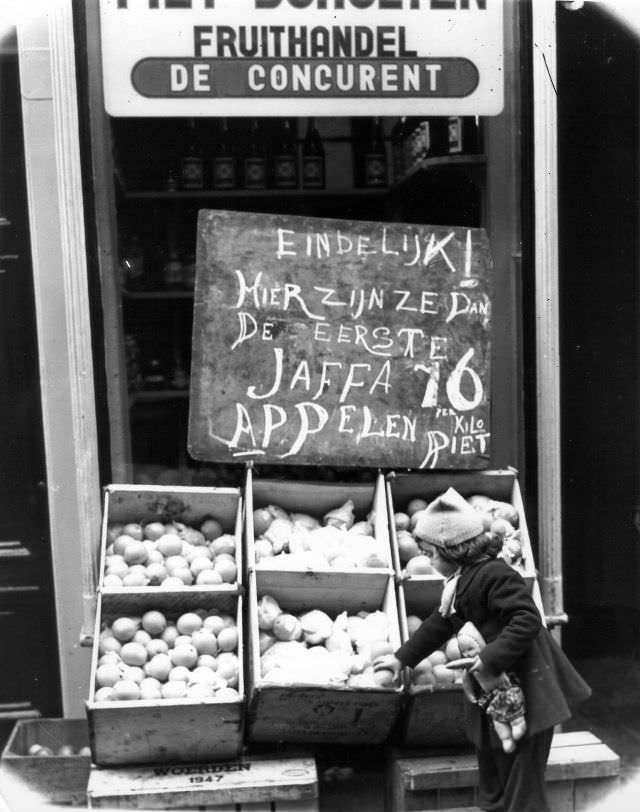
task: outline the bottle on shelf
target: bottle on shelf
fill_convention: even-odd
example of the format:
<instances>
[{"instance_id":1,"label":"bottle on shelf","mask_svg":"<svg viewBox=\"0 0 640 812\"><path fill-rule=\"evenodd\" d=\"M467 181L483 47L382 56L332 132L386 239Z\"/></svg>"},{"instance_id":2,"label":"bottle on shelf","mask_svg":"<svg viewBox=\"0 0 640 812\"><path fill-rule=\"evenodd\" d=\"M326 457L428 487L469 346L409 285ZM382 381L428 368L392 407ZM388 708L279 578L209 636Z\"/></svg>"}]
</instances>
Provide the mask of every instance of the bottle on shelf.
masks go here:
<instances>
[{"instance_id":1,"label":"bottle on shelf","mask_svg":"<svg viewBox=\"0 0 640 812\"><path fill-rule=\"evenodd\" d=\"M250 129L243 157L242 165L243 169L243 181L245 189L254 190L263 189L267 188L266 158L265 153L264 142L258 120L255 118L251 120Z\"/></svg>"},{"instance_id":2,"label":"bottle on shelf","mask_svg":"<svg viewBox=\"0 0 640 812\"><path fill-rule=\"evenodd\" d=\"M428 117L427 122L429 137L428 149L426 157L431 158L445 156L448 152L449 147L448 138L448 119L445 117Z\"/></svg>"},{"instance_id":3,"label":"bottle on shelf","mask_svg":"<svg viewBox=\"0 0 640 812\"><path fill-rule=\"evenodd\" d=\"M236 188L237 184L236 169L236 157L233 137L230 131L227 118L223 118L220 125L220 131L215 145L215 149L212 164L212 184L214 189L219 190L228 190Z\"/></svg>"},{"instance_id":4,"label":"bottle on shelf","mask_svg":"<svg viewBox=\"0 0 640 812\"><path fill-rule=\"evenodd\" d=\"M274 188L281 189L298 188L298 157L297 142L291 126L290 118L284 118L279 124L273 146L272 155L272 179Z\"/></svg>"},{"instance_id":5,"label":"bottle on shelf","mask_svg":"<svg viewBox=\"0 0 640 812\"><path fill-rule=\"evenodd\" d=\"M405 123L403 137L403 160L405 172L412 168L416 159L417 143L417 138L421 119L418 117L408 117Z\"/></svg>"},{"instance_id":6,"label":"bottle on shelf","mask_svg":"<svg viewBox=\"0 0 640 812\"><path fill-rule=\"evenodd\" d=\"M172 355L172 361L169 376L169 384L172 389L183 390L189 386L189 377L183 355L178 348L174 348Z\"/></svg>"},{"instance_id":7,"label":"bottle on shelf","mask_svg":"<svg viewBox=\"0 0 640 812\"><path fill-rule=\"evenodd\" d=\"M162 287L168 290L177 289L182 287L183 277L183 272L178 240L178 224L176 214L170 212L167 223L167 233L166 254L162 268Z\"/></svg>"},{"instance_id":8,"label":"bottle on shelf","mask_svg":"<svg viewBox=\"0 0 640 812\"><path fill-rule=\"evenodd\" d=\"M325 151L323 143L315 124L315 119L311 117L308 119L306 132L302 144L302 185L304 189L324 189L326 184L325 163Z\"/></svg>"},{"instance_id":9,"label":"bottle on shelf","mask_svg":"<svg viewBox=\"0 0 640 812\"><path fill-rule=\"evenodd\" d=\"M387 157L381 118L376 116L372 121L370 135L365 148L364 157L364 186L371 188L382 187L386 186L388 182L387 169Z\"/></svg>"},{"instance_id":10,"label":"bottle on shelf","mask_svg":"<svg viewBox=\"0 0 640 812\"><path fill-rule=\"evenodd\" d=\"M131 392L140 390L144 384L143 375L141 365L141 355L139 346L136 337L131 334L125 334L125 349L126 369L128 388Z\"/></svg>"},{"instance_id":11,"label":"bottle on shelf","mask_svg":"<svg viewBox=\"0 0 640 812\"><path fill-rule=\"evenodd\" d=\"M201 147L199 141L194 119L190 119L187 131L186 147L181 157L180 164L180 185L183 190L200 190L204 188L204 164Z\"/></svg>"},{"instance_id":12,"label":"bottle on shelf","mask_svg":"<svg viewBox=\"0 0 640 812\"><path fill-rule=\"evenodd\" d=\"M396 121L391 131L392 174L392 178L394 182L399 180L406 170L404 158L404 140L406 129L407 117L399 117Z\"/></svg>"},{"instance_id":13,"label":"bottle on shelf","mask_svg":"<svg viewBox=\"0 0 640 812\"><path fill-rule=\"evenodd\" d=\"M167 388L167 380L163 363L160 358L154 355L147 359L145 365L143 379L143 388L146 390L155 391L162 390Z\"/></svg>"},{"instance_id":14,"label":"bottle on shelf","mask_svg":"<svg viewBox=\"0 0 640 812\"><path fill-rule=\"evenodd\" d=\"M452 155L466 155L477 154L480 150L480 126L478 117L469 116L465 117L457 116L450 116L448 119L448 153Z\"/></svg>"}]
</instances>

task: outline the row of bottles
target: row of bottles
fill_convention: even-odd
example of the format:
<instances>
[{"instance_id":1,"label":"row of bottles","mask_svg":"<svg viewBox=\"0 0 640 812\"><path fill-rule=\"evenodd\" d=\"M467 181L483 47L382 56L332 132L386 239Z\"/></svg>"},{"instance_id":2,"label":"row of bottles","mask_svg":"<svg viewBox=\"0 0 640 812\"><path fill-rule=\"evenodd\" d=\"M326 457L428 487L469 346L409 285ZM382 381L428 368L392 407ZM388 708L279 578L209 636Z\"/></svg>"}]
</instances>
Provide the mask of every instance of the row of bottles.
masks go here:
<instances>
[{"instance_id":1,"label":"row of bottles","mask_svg":"<svg viewBox=\"0 0 640 812\"><path fill-rule=\"evenodd\" d=\"M167 183L168 190L196 191L209 188L222 191L237 189L257 190L270 188L281 189L323 189L325 185L325 152L323 143L313 118L308 119L305 133L299 144L294 122L288 118L266 121L254 118L249 121L221 119L216 134L207 144L194 120L190 120L186 144L176 167L170 167Z\"/></svg>"},{"instance_id":2,"label":"row of bottles","mask_svg":"<svg viewBox=\"0 0 640 812\"><path fill-rule=\"evenodd\" d=\"M304 136L299 141L296 129L296 120L287 118L267 120L254 118L248 121L221 119L216 139L211 139L208 150L204 148L194 120L190 121L187 145L181 157L178 170L170 170L167 188L174 190L198 191L208 188L219 191L238 189L253 190L270 189L295 189L322 190L326 184L325 147L313 118L308 119ZM382 118L362 118L355 127L353 141L354 185L359 187L378 188L387 186L389 181L387 150Z\"/></svg>"},{"instance_id":3,"label":"row of bottles","mask_svg":"<svg viewBox=\"0 0 640 812\"><path fill-rule=\"evenodd\" d=\"M396 180L422 160L436 157L462 155L473 155L481 152L481 132L479 117L448 116L450 117L404 117L397 119L391 132L392 164L393 179Z\"/></svg>"}]
</instances>

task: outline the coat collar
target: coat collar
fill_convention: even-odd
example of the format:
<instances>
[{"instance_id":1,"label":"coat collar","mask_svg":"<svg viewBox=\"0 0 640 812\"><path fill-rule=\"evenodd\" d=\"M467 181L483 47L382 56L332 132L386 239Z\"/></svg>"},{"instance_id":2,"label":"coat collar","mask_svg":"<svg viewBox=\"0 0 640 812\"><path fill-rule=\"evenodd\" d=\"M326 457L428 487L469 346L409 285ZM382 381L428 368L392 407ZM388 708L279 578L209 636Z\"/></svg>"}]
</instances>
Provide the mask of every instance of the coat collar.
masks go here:
<instances>
[{"instance_id":1,"label":"coat collar","mask_svg":"<svg viewBox=\"0 0 640 812\"><path fill-rule=\"evenodd\" d=\"M488 556L483 556L482 558L473 564L465 565L463 569L457 586L456 595L457 597L461 596L475 579L478 574L485 565L495 559L491 558Z\"/></svg>"}]
</instances>

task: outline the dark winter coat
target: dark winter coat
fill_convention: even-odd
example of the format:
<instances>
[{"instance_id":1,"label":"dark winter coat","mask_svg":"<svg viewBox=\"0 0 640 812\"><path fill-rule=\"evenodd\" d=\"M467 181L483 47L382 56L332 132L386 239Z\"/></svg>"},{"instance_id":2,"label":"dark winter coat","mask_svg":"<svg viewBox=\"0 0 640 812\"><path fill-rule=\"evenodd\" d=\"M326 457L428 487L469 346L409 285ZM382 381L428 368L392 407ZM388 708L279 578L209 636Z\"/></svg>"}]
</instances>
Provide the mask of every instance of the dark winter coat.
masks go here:
<instances>
[{"instance_id":1,"label":"dark winter coat","mask_svg":"<svg viewBox=\"0 0 640 812\"><path fill-rule=\"evenodd\" d=\"M467 621L472 621L487 643L481 654L482 663L496 676L504 671L515 674L521 683L526 703L527 735L532 735L567 720L571 715L570 706L587 698L591 692L544 625L524 579L502 559L485 559L478 563L464 567L457 586L455 601L455 613L445 619L436 609L420 626L412 637L396 651L396 656L404 665L413 666L442 645ZM466 721L467 735L478 748L481 741L481 710L467 701Z\"/></svg>"}]
</instances>

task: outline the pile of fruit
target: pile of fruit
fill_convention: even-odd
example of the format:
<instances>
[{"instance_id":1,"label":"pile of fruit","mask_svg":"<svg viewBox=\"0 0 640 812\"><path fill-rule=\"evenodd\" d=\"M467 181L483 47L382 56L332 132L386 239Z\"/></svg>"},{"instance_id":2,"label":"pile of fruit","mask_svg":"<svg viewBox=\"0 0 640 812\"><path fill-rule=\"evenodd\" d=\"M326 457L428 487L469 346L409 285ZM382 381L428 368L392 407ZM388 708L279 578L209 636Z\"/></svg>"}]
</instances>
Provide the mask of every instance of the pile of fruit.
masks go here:
<instances>
[{"instance_id":1,"label":"pile of fruit","mask_svg":"<svg viewBox=\"0 0 640 812\"><path fill-rule=\"evenodd\" d=\"M27 756L48 757L56 756L63 757L76 756L91 757L91 750L87 745L80 748L75 748L71 745L67 744L60 744L55 750L48 746L38 743L34 743L27 749Z\"/></svg>"},{"instance_id":2,"label":"pile of fruit","mask_svg":"<svg viewBox=\"0 0 640 812\"><path fill-rule=\"evenodd\" d=\"M95 677L95 698L96 702L148 699L214 699L222 701L237 701L240 697L238 690L240 663L238 655L238 628L233 616L214 611L199 610L184 612L174 622L159 610L148 610L141 617L121 616L104 625L99 638L99 655Z\"/></svg>"},{"instance_id":3,"label":"pile of fruit","mask_svg":"<svg viewBox=\"0 0 640 812\"><path fill-rule=\"evenodd\" d=\"M238 570L236 559L236 537L223 532L220 522L213 518L207 518L197 528L175 521L166 523L155 521L145 523L131 522L123 524L111 523L108 528L103 585L107 588L159 586L169 589L181 588L185 586L217 585L237 582Z\"/></svg>"},{"instance_id":4,"label":"pile of fruit","mask_svg":"<svg viewBox=\"0 0 640 812\"><path fill-rule=\"evenodd\" d=\"M448 640L446 644L419 662L410 672L411 686L417 689L430 689L461 684L464 673L463 669L448 668L446 664L462 657L456 636ZM415 615L408 615L407 620L409 636L413 635L421 623L421 619Z\"/></svg>"},{"instance_id":5,"label":"pile of fruit","mask_svg":"<svg viewBox=\"0 0 640 812\"><path fill-rule=\"evenodd\" d=\"M362 521L356 521L353 501L347 500L343 505L326 513L321 520L305 513L290 513L278 506L272 505L256 509L253 514L254 550L257 565L263 568L324 570L328 569L385 568L390 566L390 552L388 543L383 543L375 537L372 514Z\"/></svg>"},{"instance_id":6,"label":"pile of fruit","mask_svg":"<svg viewBox=\"0 0 640 812\"><path fill-rule=\"evenodd\" d=\"M297 614L283 611L273 597L265 595L258 600L258 616L261 675L262 683L284 685L299 684L354 688L394 688L393 672L387 670L374 672L372 664L375 657L394 652L389 638L389 623L385 613L378 610L370 612L362 611L352 615L345 611L332 618L325 611L314 609Z\"/></svg>"},{"instance_id":7,"label":"pile of fruit","mask_svg":"<svg viewBox=\"0 0 640 812\"><path fill-rule=\"evenodd\" d=\"M493 499L485 495L475 494L467 497L467 502L481 514L485 531L495 534L502 538L502 549L499 555L512 565L517 566L523 563L521 532L517 510L510 503ZM406 575L437 575L428 556L421 551L414 533L415 527L422 511L427 508L428 503L425 499L415 498L409 501L406 511L394 512L393 519L397 538L400 563Z\"/></svg>"}]
</instances>

